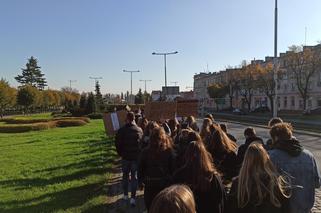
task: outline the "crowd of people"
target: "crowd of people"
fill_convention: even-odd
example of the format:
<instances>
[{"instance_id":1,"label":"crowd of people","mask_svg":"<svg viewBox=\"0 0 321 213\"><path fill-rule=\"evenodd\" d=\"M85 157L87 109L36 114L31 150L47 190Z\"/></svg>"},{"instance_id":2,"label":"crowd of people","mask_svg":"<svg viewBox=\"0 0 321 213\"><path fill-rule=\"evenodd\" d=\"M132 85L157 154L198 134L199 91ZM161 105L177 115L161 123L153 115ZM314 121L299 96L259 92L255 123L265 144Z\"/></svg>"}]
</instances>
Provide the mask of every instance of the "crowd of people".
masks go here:
<instances>
[{"instance_id":1,"label":"crowd of people","mask_svg":"<svg viewBox=\"0 0 321 213\"><path fill-rule=\"evenodd\" d=\"M291 124L283 122L280 118L272 118L268 125L270 138L266 143L256 133L255 128L249 127L244 130L245 143L238 141L233 135L229 133L226 124L218 124L210 114L204 118L200 129L194 117L190 116L179 121L175 119L160 121L149 121L145 118L129 111L126 125L117 132L115 139L116 150L122 159L123 186L124 200L128 200L133 207L136 205L136 189L144 190L144 200L147 212L154 213L208 213L233 213L273 212L306 213L310 212L314 204L315 189L320 187L320 174L315 160L311 152L303 148L299 141L295 138ZM131 192L129 198L129 187Z\"/></svg>"}]
</instances>

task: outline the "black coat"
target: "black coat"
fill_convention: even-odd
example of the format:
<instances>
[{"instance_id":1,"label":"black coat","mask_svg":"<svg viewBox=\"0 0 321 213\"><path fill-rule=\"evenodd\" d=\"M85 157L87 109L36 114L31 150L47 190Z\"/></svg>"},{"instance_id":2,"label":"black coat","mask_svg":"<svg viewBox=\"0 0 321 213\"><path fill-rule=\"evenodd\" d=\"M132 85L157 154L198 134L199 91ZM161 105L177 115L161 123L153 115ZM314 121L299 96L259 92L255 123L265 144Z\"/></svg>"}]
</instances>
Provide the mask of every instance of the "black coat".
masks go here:
<instances>
[{"instance_id":1,"label":"black coat","mask_svg":"<svg viewBox=\"0 0 321 213\"><path fill-rule=\"evenodd\" d=\"M184 184L189 186L193 192L195 200L197 213L223 213L224 211L224 205L226 200L226 196L225 191L220 178L216 175L213 176L211 183L211 187L207 190L203 192L196 189L192 186L191 179L192 175L197 175L192 173L188 167L184 166L175 172L174 177L173 175L173 180L175 184Z\"/></svg>"},{"instance_id":2,"label":"black coat","mask_svg":"<svg viewBox=\"0 0 321 213\"><path fill-rule=\"evenodd\" d=\"M213 151L215 152L211 152L211 153L215 166L223 176L223 179L226 180L230 180L234 177L238 176L239 172L240 166L238 162L237 156L235 152L227 152Z\"/></svg>"},{"instance_id":3,"label":"black coat","mask_svg":"<svg viewBox=\"0 0 321 213\"><path fill-rule=\"evenodd\" d=\"M234 179L232 185L230 192L228 196L228 201L226 207L226 213L290 213L288 209L287 200L288 199L282 198L279 199L281 203L281 207L277 207L273 206L269 200L269 198L264 199L262 203L262 204L258 206L254 204L253 200L248 203L245 207L241 208L238 207L237 194L238 183L238 179ZM253 195L251 199L256 198Z\"/></svg>"},{"instance_id":4,"label":"black coat","mask_svg":"<svg viewBox=\"0 0 321 213\"><path fill-rule=\"evenodd\" d=\"M263 146L264 145L263 142L262 138L258 137L249 137L251 138L247 138L244 144L241 145L238 150L237 157L238 161L240 165L243 163L244 157L247 150L251 143L255 142L256 141L260 142Z\"/></svg>"},{"instance_id":5,"label":"black coat","mask_svg":"<svg viewBox=\"0 0 321 213\"><path fill-rule=\"evenodd\" d=\"M143 134L142 129L135 124L131 123L128 123L123 127L119 129L116 135L115 139L115 143L117 152L123 159L128 160L137 160L141 150L140 148Z\"/></svg>"},{"instance_id":6,"label":"black coat","mask_svg":"<svg viewBox=\"0 0 321 213\"><path fill-rule=\"evenodd\" d=\"M145 183L144 197L146 208L149 209L153 199L159 192L170 185L172 181L172 177L175 167L174 163L175 161L175 156L174 151L170 149L158 153L153 150L148 146L143 150L139 159L138 166L138 180L139 184Z\"/></svg>"}]
</instances>

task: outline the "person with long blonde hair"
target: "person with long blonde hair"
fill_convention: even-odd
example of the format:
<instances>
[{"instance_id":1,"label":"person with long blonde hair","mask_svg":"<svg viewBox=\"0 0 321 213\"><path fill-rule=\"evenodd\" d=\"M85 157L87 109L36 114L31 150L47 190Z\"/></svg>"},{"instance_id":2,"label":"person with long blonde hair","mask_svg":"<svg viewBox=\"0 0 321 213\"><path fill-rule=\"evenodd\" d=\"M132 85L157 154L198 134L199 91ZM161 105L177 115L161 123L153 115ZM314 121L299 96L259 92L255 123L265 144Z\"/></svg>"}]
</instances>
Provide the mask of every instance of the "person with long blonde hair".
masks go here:
<instances>
[{"instance_id":1,"label":"person with long blonde hair","mask_svg":"<svg viewBox=\"0 0 321 213\"><path fill-rule=\"evenodd\" d=\"M224 212L224 203L226 199L224 187L223 186L220 177L213 164L211 155L207 151L202 141L191 141L188 146L185 153L185 162L184 166L177 170L174 174L173 179L174 183L185 184L189 186L193 192L195 199L197 212L206 213L220 213Z\"/></svg>"},{"instance_id":2,"label":"person with long blonde hair","mask_svg":"<svg viewBox=\"0 0 321 213\"><path fill-rule=\"evenodd\" d=\"M243 164L240 171L239 176L235 179L233 181L228 201L227 213L284 213L291 212L288 210L287 201L291 194L290 185L287 179L279 174L273 164L268 154L260 142L253 142L248 148L246 152Z\"/></svg>"},{"instance_id":3,"label":"person with long blonde hair","mask_svg":"<svg viewBox=\"0 0 321 213\"><path fill-rule=\"evenodd\" d=\"M184 185L174 185L172 186L167 188L161 191L154 199L151 206L149 213L196 213L196 205L195 203L193 194L189 187Z\"/></svg>"},{"instance_id":4,"label":"person with long blonde hair","mask_svg":"<svg viewBox=\"0 0 321 213\"><path fill-rule=\"evenodd\" d=\"M144 199L147 210L149 210L152 201L157 194L162 190L167 187L171 184L171 177L175 169L174 161L175 157L172 140L166 133L162 127L156 127L151 131L150 141L147 147L143 149L139 160L138 169L138 182L141 189L144 183Z\"/></svg>"}]
</instances>

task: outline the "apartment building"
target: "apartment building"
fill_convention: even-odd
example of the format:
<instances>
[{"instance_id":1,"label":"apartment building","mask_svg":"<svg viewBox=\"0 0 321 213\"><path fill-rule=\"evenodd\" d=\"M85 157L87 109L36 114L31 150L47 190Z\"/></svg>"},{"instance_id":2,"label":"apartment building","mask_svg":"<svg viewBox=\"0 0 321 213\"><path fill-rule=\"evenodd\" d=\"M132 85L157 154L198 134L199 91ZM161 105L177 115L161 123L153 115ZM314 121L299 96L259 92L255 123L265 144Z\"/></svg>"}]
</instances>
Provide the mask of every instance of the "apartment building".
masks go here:
<instances>
[{"instance_id":1,"label":"apartment building","mask_svg":"<svg viewBox=\"0 0 321 213\"><path fill-rule=\"evenodd\" d=\"M289 52L279 54L281 55L276 60L279 65L279 69L283 71L281 76L279 76L277 83L278 105L278 110L301 111L304 107L303 100L299 92L295 78L286 63L286 57ZM195 96L200 102L203 107L210 108L217 108L214 99L210 98L207 92L207 88L214 83L221 83L228 84L228 77L242 71L240 68L230 68L222 71L205 73L203 72L194 75L194 88ZM307 108L310 109L321 107L321 66L319 70L313 75L309 84L309 97L307 101ZM261 89L256 89L254 92L251 104L251 108L254 109L260 106L270 106L270 101ZM236 91L233 95L233 108L247 108L244 98L241 96L240 91ZM251 64L260 64L263 66L273 62L274 58L272 57L266 57L265 60L255 60L251 61ZM225 100L226 101L220 102L220 108L227 108L230 106L229 95L226 95ZM303 48L310 48L314 50L321 49L321 44L314 46L306 46Z\"/></svg>"}]
</instances>

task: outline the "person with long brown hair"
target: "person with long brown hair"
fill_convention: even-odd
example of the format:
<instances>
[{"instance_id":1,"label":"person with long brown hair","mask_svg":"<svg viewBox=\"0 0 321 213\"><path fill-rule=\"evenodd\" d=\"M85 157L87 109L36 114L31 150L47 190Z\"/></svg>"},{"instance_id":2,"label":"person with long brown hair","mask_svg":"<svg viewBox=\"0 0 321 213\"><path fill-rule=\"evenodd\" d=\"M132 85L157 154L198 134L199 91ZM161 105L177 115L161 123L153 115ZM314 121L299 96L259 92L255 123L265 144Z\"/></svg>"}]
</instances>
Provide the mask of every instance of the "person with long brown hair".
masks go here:
<instances>
[{"instance_id":1,"label":"person with long brown hair","mask_svg":"<svg viewBox=\"0 0 321 213\"><path fill-rule=\"evenodd\" d=\"M174 185L172 186L167 188L161 191L154 199L151 206L149 213L196 213L196 205L195 203L193 194L189 187L184 185Z\"/></svg>"},{"instance_id":2,"label":"person with long brown hair","mask_svg":"<svg viewBox=\"0 0 321 213\"><path fill-rule=\"evenodd\" d=\"M152 131L149 144L142 152L139 160L138 169L138 179L140 187L144 183L144 199L147 210L149 210L151 204L154 197L162 190L170 185L171 181L171 177L173 173L175 168L174 161L175 157L173 149L173 145L170 137L167 135L162 127L155 127Z\"/></svg>"},{"instance_id":3,"label":"person with long brown hair","mask_svg":"<svg viewBox=\"0 0 321 213\"><path fill-rule=\"evenodd\" d=\"M290 186L286 178L279 174L273 164L268 154L260 142L253 142L248 148L245 155L244 161L239 174L238 178L234 179L228 199L227 212L230 213L285 213L289 212L287 205L287 201L290 196Z\"/></svg>"},{"instance_id":4,"label":"person with long brown hair","mask_svg":"<svg viewBox=\"0 0 321 213\"><path fill-rule=\"evenodd\" d=\"M226 198L225 191L220 178L213 164L211 155L207 152L205 147L202 141L192 141L188 146L185 155L185 165L176 171L173 177L174 183L186 184L190 187L193 192L195 199L197 212L206 213L219 213L224 212L224 203Z\"/></svg>"},{"instance_id":5,"label":"person with long brown hair","mask_svg":"<svg viewBox=\"0 0 321 213\"><path fill-rule=\"evenodd\" d=\"M239 167L241 166L239 166L236 153L237 147L236 143L229 139L229 138L223 130L217 125L212 125L211 128L211 139L209 144L207 144L207 149L211 154L214 161L215 166L222 175L224 182L229 181L234 177L238 175Z\"/></svg>"},{"instance_id":6,"label":"person with long brown hair","mask_svg":"<svg viewBox=\"0 0 321 213\"><path fill-rule=\"evenodd\" d=\"M194 116L191 115L186 118L186 122L190 128L192 128L194 131L199 132L199 128L197 124L196 120Z\"/></svg>"},{"instance_id":7,"label":"person with long brown hair","mask_svg":"<svg viewBox=\"0 0 321 213\"><path fill-rule=\"evenodd\" d=\"M200 133L200 135L206 147L207 145L210 141L211 134L210 127L213 123L211 119L209 118L204 118Z\"/></svg>"}]
</instances>

